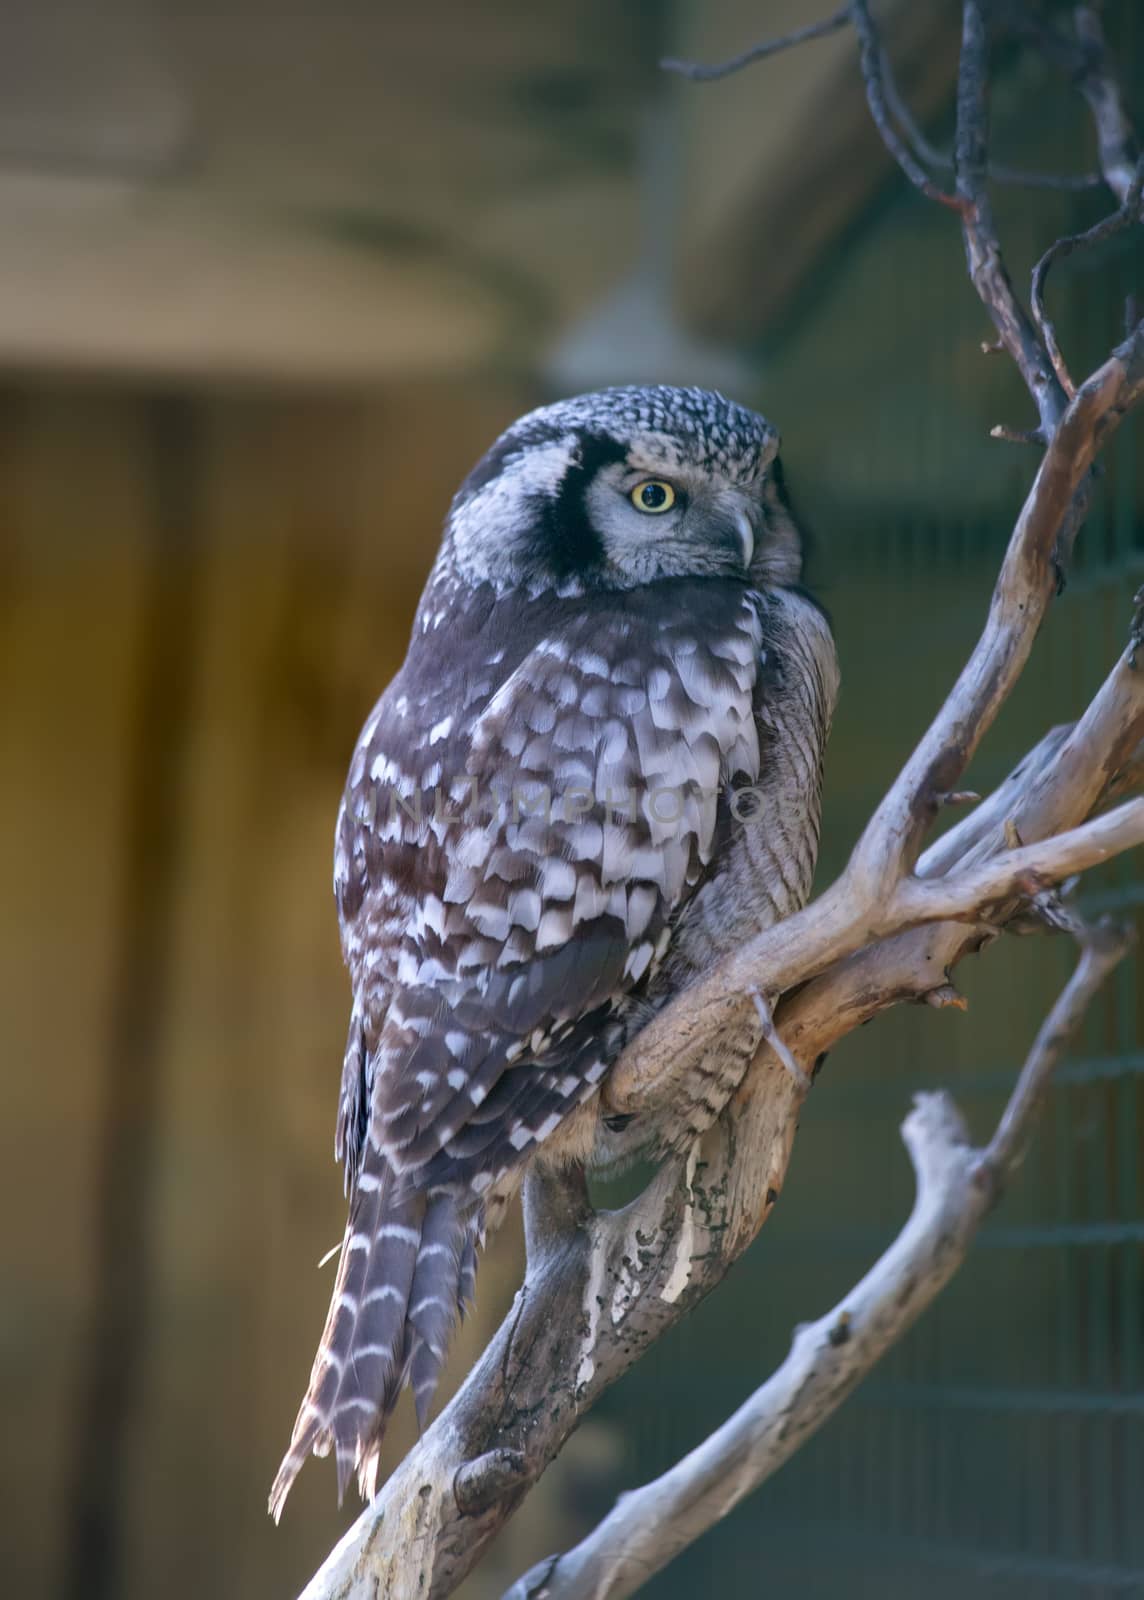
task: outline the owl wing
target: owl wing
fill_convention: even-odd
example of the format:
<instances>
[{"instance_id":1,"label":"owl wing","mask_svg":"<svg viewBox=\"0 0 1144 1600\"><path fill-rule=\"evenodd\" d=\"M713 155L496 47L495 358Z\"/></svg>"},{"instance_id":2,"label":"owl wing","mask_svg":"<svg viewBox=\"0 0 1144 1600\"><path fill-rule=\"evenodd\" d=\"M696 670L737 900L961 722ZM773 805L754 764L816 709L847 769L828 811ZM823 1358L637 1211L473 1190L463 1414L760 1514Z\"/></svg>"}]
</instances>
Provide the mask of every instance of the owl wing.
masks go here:
<instances>
[{"instance_id":1,"label":"owl wing","mask_svg":"<svg viewBox=\"0 0 1144 1600\"><path fill-rule=\"evenodd\" d=\"M381 1431L407 1376L424 1417L459 1304L471 1288L484 1196L594 1092L623 1041L614 1008L652 973L670 938L672 920L710 868L725 783L758 772L759 750L752 701L762 642L757 602L740 584L666 584L577 606L537 631L500 602L501 645L457 637L449 651L415 652L367 725L355 754L338 833L335 880L355 998L337 1134L351 1183L350 1213L329 1315L291 1443L270 1497L276 1516L307 1452L336 1448L340 1493L355 1465L365 1493L373 1492ZM497 686L481 675L489 665L501 668Z\"/></svg>"},{"instance_id":2,"label":"owl wing","mask_svg":"<svg viewBox=\"0 0 1144 1600\"><path fill-rule=\"evenodd\" d=\"M704 594L706 617L679 593L665 615L635 601L585 613L537 639L473 716L439 738L397 711L401 690L368 731L358 786L350 785L342 844L346 863L358 863L358 904L347 939L359 1024L358 1087L341 1113L396 1172L417 1183L483 1191L558 1127L565 1114L592 1093L609 1064L607 1021L617 1002L646 980L664 953L673 919L711 862L723 788L730 780L758 774L759 749L752 703L761 644L758 610L740 586L720 583Z\"/></svg>"}]
</instances>

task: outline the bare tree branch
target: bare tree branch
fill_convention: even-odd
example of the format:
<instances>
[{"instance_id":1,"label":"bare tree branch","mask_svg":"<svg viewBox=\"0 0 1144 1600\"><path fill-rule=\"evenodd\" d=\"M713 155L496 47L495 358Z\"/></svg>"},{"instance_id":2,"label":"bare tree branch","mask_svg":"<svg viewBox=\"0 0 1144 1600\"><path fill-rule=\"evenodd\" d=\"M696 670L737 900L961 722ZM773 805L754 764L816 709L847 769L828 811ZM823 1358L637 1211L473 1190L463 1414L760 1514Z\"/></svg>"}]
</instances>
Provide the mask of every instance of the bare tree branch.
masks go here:
<instances>
[{"instance_id":1,"label":"bare tree branch","mask_svg":"<svg viewBox=\"0 0 1144 1600\"><path fill-rule=\"evenodd\" d=\"M927 198L958 212L964 212L968 204L963 197L943 190L931 180L895 127L887 107L883 78L884 57L878 32L872 20L866 0L851 0L850 15L859 40L859 57L871 117L888 150L911 183Z\"/></svg>"},{"instance_id":2,"label":"bare tree branch","mask_svg":"<svg viewBox=\"0 0 1144 1600\"><path fill-rule=\"evenodd\" d=\"M978 865L937 879L906 878L899 883L884 917L890 929L903 929L929 921L950 920L974 921L991 920L989 912L1015 898L1031 899L1044 888L1100 864L1144 842L1144 799L1137 799L1065 833L990 858ZM875 925L876 933L887 931Z\"/></svg>"},{"instance_id":3,"label":"bare tree branch","mask_svg":"<svg viewBox=\"0 0 1144 1600\"><path fill-rule=\"evenodd\" d=\"M1041 336L1063 389L1071 397L1076 391L1060 350L1054 326L1045 309L1044 292L1048 274L1054 263L1079 249L1090 248L1107 241L1130 226L1141 222L1141 196L1144 189L1144 155L1137 162L1132 181L1118 210L1084 232L1059 239L1042 255L1033 272L1031 295L1032 312Z\"/></svg>"},{"instance_id":4,"label":"bare tree branch","mask_svg":"<svg viewBox=\"0 0 1144 1600\"><path fill-rule=\"evenodd\" d=\"M943 171L954 172L955 166L953 154L939 149L926 138L897 83L888 58L883 50L881 64L883 85L887 107L920 160L927 165ZM1101 186L1105 182L1102 173L1058 174L1027 171L988 161L986 175L990 181L1004 185L1071 192L1081 192Z\"/></svg>"},{"instance_id":5,"label":"bare tree branch","mask_svg":"<svg viewBox=\"0 0 1144 1600\"><path fill-rule=\"evenodd\" d=\"M1134 180L1134 169L1140 154L1137 137L1124 108L1121 86L1105 40L1097 6L1083 3L1074 9L1074 22L1080 47L1080 61L1074 69L1078 86L1089 105L1097 135L1099 160L1106 182L1123 204Z\"/></svg>"},{"instance_id":6,"label":"bare tree branch","mask_svg":"<svg viewBox=\"0 0 1144 1600\"><path fill-rule=\"evenodd\" d=\"M964 0L962 45L958 84L955 148L956 189L965 203L962 224L970 279L991 316L1001 342L1017 366L1037 408L1044 440L1051 438L1068 401L1030 319L1017 298L1002 255L987 190L988 109L987 36L981 0Z\"/></svg>"},{"instance_id":7,"label":"bare tree branch","mask_svg":"<svg viewBox=\"0 0 1144 1600\"><path fill-rule=\"evenodd\" d=\"M1070 36L1032 11L1025 0L995 0L992 13L994 20L1038 49L1045 59L1064 72L1080 91L1089 106L1097 138L1098 156L1103 178L1122 204L1126 199L1140 151L1136 135L1124 107L1122 88L1105 40L1097 6L1088 3L1073 7L1074 34Z\"/></svg>"},{"instance_id":8,"label":"bare tree branch","mask_svg":"<svg viewBox=\"0 0 1144 1600\"><path fill-rule=\"evenodd\" d=\"M861 1281L825 1316L796 1330L790 1355L763 1385L716 1431L659 1478L623 1496L612 1511L575 1549L537 1565L508 1591L504 1600L567 1600L591 1594L594 1600L623 1600L775 1472L834 1413L885 1352L915 1321L955 1273L1019 1157L1048 1080L1076 1031L1095 992L1130 945L1125 931L1104 926L1085 933L1079 965L1037 1036L995 1134L984 1151L973 1150L958 1112L945 1093L919 1095L901 1130L918 1183L914 1208L902 1232Z\"/></svg>"},{"instance_id":9,"label":"bare tree branch","mask_svg":"<svg viewBox=\"0 0 1144 1600\"><path fill-rule=\"evenodd\" d=\"M742 53L717 64L709 65L673 58L664 58L660 63L661 69L680 75L697 82L717 81L733 74L754 63L797 45L826 36L846 26L850 19L850 5L846 4L829 16L819 21L794 30L784 35L759 42Z\"/></svg>"}]
</instances>

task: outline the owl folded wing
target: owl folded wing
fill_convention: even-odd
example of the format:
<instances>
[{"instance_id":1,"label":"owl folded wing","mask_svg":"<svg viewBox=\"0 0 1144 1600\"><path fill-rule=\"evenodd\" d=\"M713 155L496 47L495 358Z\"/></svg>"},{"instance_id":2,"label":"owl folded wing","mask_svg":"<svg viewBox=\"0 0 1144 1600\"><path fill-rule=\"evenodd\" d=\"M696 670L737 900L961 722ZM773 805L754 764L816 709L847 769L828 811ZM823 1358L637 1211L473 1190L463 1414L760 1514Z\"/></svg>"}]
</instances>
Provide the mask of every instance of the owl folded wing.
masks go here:
<instances>
[{"instance_id":1,"label":"owl folded wing","mask_svg":"<svg viewBox=\"0 0 1144 1600\"><path fill-rule=\"evenodd\" d=\"M690 615L667 627L626 608L611 636L623 646L608 657L599 649L600 618L535 642L457 736L416 750L405 720L383 709L370 733L360 793L347 796L346 859L359 863L362 880L347 948L354 979L360 1082L343 1085L343 1124L356 1126L395 1172L480 1193L542 1141L597 1087L615 1050L607 1028L617 1002L646 980L666 952L674 915L700 882L711 858L724 786L735 776L757 774L758 748L751 706L758 652L757 617L738 591L723 629L700 638ZM369 996L375 974L384 974L385 1012Z\"/></svg>"}]
</instances>

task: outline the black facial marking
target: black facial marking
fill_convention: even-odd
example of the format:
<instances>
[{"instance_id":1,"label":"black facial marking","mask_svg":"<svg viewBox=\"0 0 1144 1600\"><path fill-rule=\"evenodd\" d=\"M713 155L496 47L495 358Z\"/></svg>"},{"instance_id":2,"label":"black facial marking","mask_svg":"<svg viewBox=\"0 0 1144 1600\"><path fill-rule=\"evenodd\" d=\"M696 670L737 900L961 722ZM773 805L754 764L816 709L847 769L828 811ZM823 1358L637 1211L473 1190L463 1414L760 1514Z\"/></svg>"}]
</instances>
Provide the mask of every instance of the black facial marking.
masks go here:
<instances>
[{"instance_id":1,"label":"black facial marking","mask_svg":"<svg viewBox=\"0 0 1144 1600\"><path fill-rule=\"evenodd\" d=\"M627 459L627 447L618 440L607 434L584 434L554 496L537 497L536 508L543 532L548 567L558 579L575 575L587 576L602 566L605 554L602 539L590 520L587 503L587 490L597 474L606 466Z\"/></svg>"}]
</instances>

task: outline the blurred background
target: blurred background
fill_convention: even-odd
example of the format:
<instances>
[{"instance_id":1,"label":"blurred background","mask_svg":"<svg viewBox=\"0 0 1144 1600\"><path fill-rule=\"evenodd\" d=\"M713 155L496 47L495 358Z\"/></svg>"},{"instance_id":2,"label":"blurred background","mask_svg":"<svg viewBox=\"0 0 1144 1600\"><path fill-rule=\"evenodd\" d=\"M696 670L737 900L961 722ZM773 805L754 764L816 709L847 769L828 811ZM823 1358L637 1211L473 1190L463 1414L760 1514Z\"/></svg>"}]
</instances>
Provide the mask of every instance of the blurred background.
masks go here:
<instances>
[{"instance_id":1,"label":"blurred background","mask_svg":"<svg viewBox=\"0 0 1144 1600\"><path fill-rule=\"evenodd\" d=\"M0 19L0 1012L3 1017L0 1584L5 1593L76 1600L293 1595L343 1527L328 1463L307 1468L276 1531L264 1511L325 1311L344 1206L331 1141L348 996L330 891L333 818L356 731L399 658L450 493L503 424L541 400L611 382L666 380L722 386L779 424L791 490L818 539L811 579L835 615L843 697L828 764L822 876L834 872L970 646L1036 453L987 438L990 424L1032 420L1007 359L980 354L990 330L966 280L955 220L908 189L868 124L849 34L837 34L715 86L667 81L655 66L665 52L713 59L819 15L822 0L427 0L3 1ZM1144 1593L1144 1009L1130 963L1102 997L1057 1084L1023 1174L952 1289L795 1462L648 1588L660 1600L699 1593L1100 1598ZM606 1397L470 1581L469 1600L496 1595L523 1567L581 1535L623 1488L663 1469L725 1417L785 1352L793 1324L822 1312L868 1265L905 1217L912 1186L896 1129L915 1089L947 1084L983 1136L1071 956L1051 940L1007 940L961 972L969 1014L903 1009L838 1048L811 1098L778 1214L726 1284ZM1144 436L1136 420L1110 453L1070 584L970 779L984 790L1050 725L1077 715L1123 644L1144 566ZM1005 161L1076 173L1095 165L1084 106L1037 61L998 50L994 132ZM1120 334L1126 297L1144 287L1139 247L1059 266L1049 292L1074 372L1086 371ZM958 8L946 0L880 6L902 85L935 140L949 139ZM1018 284L1048 241L1111 208L1107 194L1003 189L996 204ZM501 1317L521 1270L516 1224L492 1248L449 1370L451 1387ZM1144 25L1137 0L1109 0L1105 17L1140 119ZM1139 914L1144 871L1127 859L1085 885L1084 905ZM389 1440L392 1463L414 1437L404 1407Z\"/></svg>"}]
</instances>

